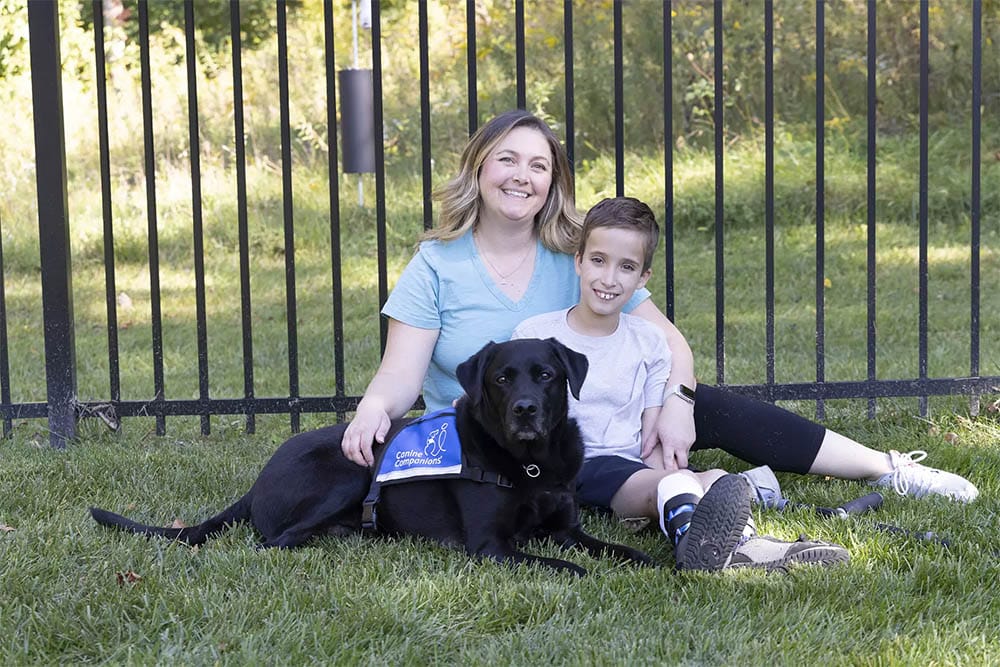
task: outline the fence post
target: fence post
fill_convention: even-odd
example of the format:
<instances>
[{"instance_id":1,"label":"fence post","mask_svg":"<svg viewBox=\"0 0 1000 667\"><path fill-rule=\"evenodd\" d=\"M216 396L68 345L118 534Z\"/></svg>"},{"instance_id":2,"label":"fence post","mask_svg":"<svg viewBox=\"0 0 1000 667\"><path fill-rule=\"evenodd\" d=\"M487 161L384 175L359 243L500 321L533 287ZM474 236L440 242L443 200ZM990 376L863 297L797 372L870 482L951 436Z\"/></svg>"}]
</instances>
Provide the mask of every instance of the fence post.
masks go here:
<instances>
[{"instance_id":1,"label":"fence post","mask_svg":"<svg viewBox=\"0 0 1000 667\"><path fill-rule=\"evenodd\" d=\"M74 437L76 429L76 387L70 246L62 98L58 6L56 2L30 1L28 5L29 39L31 69L40 249L48 414L51 446L58 448L65 447L66 441Z\"/></svg>"}]
</instances>

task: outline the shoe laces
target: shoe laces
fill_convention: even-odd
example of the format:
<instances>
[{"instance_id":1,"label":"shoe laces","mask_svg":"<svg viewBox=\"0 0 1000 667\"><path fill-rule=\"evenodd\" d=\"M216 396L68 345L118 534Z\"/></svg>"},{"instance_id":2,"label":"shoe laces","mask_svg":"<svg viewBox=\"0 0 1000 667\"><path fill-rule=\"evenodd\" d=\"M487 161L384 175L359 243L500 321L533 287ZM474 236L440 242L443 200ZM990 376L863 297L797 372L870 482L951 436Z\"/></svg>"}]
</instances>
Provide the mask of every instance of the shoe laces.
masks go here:
<instances>
[{"instance_id":1,"label":"shoe laces","mask_svg":"<svg viewBox=\"0 0 1000 667\"><path fill-rule=\"evenodd\" d=\"M922 450L916 450L906 453L899 453L895 461L895 466L891 474L892 485L895 491L900 495L906 495L909 490L912 476L908 473L915 470L915 466L918 466L920 461L924 460L927 456L927 452Z\"/></svg>"}]
</instances>

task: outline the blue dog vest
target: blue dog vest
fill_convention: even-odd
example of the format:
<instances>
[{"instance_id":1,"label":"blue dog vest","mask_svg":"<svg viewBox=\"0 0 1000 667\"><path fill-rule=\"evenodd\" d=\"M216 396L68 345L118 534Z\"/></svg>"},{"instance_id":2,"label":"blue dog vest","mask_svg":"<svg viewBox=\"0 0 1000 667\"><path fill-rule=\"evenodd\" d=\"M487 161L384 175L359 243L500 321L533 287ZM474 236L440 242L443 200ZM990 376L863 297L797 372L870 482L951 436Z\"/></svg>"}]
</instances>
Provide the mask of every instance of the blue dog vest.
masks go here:
<instances>
[{"instance_id":1,"label":"blue dog vest","mask_svg":"<svg viewBox=\"0 0 1000 667\"><path fill-rule=\"evenodd\" d=\"M379 456L375 469L375 474L363 506L362 527L371 530L377 529L376 511L381 485L421 480L462 478L509 487L511 483L498 473L491 473L468 464L463 454L455 421L455 409L450 408L427 414L407 424L397 433Z\"/></svg>"},{"instance_id":2,"label":"blue dog vest","mask_svg":"<svg viewBox=\"0 0 1000 667\"><path fill-rule=\"evenodd\" d=\"M377 481L383 483L397 480L426 478L444 475L455 476L460 474L462 468L461 447L457 434L454 410L442 410L427 415L412 422L399 431L382 454L376 476Z\"/></svg>"}]
</instances>

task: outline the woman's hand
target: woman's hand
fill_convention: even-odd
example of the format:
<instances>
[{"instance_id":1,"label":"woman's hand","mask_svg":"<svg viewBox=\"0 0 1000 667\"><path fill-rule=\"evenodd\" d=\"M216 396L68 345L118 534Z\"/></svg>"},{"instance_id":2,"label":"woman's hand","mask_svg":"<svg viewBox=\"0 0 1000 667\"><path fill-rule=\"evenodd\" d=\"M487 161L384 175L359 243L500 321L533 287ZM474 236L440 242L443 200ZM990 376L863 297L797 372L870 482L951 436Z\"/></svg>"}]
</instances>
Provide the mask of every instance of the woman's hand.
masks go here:
<instances>
[{"instance_id":1,"label":"woman's hand","mask_svg":"<svg viewBox=\"0 0 1000 667\"><path fill-rule=\"evenodd\" d=\"M664 468L668 470L686 469L688 465L688 454L695 440L696 436L693 413L694 409L692 405L675 396L668 398L661 411L657 424L656 432L662 449Z\"/></svg>"},{"instance_id":2,"label":"woman's hand","mask_svg":"<svg viewBox=\"0 0 1000 667\"><path fill-rule=\"evenodd\" d=\"M693 406L677 397L668 397L660 411L654 429L643 430L643 444L641 458L651 460L646 464L653 468L669 470L685 469L688 465L688 454L696 436L693 414ZM651 457L659 453L663 464L653 465Z\"/></svg>"},{"instance_id":3,"label":"woman's hand","mask_svg":"<svg viewBox=\"0 0 1000 667\"><path fill-rule=\"evenodd\" d=\"M368 406L363 400L359 405L356 413L345 431L341 444L344 455L350 460L359 465L369 467L374 466L373 442L383 443L391 423L389 415L372 401Z\"/></svg>"},{"instance_id":4,"label":"woman's hand","mask_svg":"<svg viewBox=\"0 0 1000 667\"><path fill-rule=\"evenodd\" d=\"M410 410L419 395L440 330L419 329L390 318L385 350L378 370L368 386L353 418L345 431L341 446L345 457L357 464L370 467L374 464L373 442L383 443L390 427L392 418L400 417Z\"/></svg>"}]
</instances>

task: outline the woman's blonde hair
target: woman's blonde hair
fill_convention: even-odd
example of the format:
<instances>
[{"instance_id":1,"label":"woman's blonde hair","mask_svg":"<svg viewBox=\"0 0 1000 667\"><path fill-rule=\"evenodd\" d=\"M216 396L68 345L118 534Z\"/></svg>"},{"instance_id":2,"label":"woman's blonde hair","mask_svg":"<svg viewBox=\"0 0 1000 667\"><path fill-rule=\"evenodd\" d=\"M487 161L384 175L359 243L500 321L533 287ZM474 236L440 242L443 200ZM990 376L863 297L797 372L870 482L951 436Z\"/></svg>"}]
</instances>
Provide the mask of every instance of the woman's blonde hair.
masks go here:
<instances>
[{"instance_id":1,"label":"woman's blonde hair","mask_svg":"<svg viewBox=\"0 0 1000 667\"><path fill-rule=\"evenodd\" d=\"M481 201L479 186L479 175L482 165L500 142L515 128L524 127L534 129L543 135L548 143L553 158L551 186L545 203L535 218L535 227L540 240L550 250L571 254L575 253L582 224L582 217L575 207L573 178L569 162L560 142L548 125L537 117L523 110L513 110L498 115L484 125L471 137L462 154L458 174L435 191L433 198L441 203L438 223L423 234L423 240L432 239L447 241L456 239L476 225L480 214Z\"/></svg>"}]
</instances>

